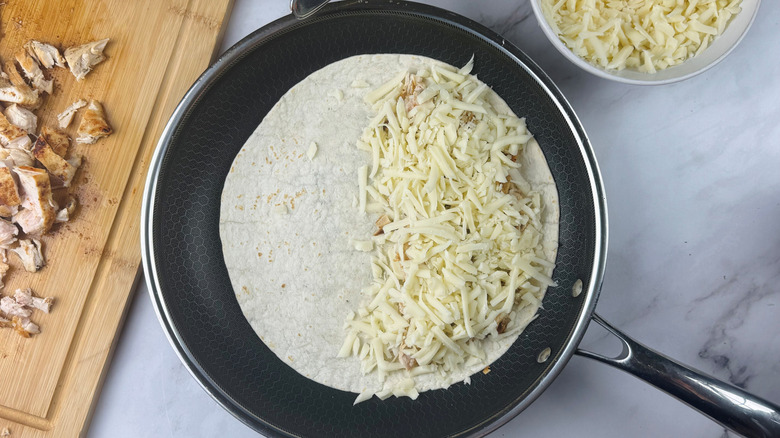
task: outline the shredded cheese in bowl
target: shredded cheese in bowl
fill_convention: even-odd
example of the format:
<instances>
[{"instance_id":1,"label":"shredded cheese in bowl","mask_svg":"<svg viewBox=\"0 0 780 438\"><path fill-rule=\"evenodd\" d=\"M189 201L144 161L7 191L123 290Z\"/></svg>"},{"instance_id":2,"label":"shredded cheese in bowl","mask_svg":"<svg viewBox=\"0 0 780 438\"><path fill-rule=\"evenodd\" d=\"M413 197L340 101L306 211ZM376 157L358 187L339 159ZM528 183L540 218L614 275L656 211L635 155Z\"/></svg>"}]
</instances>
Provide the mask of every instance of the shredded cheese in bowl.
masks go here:
<instances>
[{"instance_id":1,"label":"shredded cheese in bowl","mask_svg":"<svg viewBox=\"0 0 780 438\"><path fill-rule=\"evenodd\" d=\"M741 0L541 0L540 4L545 18L563 43L574 53L589 62L604 69L615 70L632 69L645 73L652 73L681 63L690 58L698 55L708 48L713 39L722 34L731 20L741 11Z\"/></svg>"},{"instance_id":2,"label":"shredded cheese in bowl","mask_svg":"<svg viewBox=\"0 0 780 438\"><path fill-rule=\"evenodd\" d=\"M541 250L542 228L540 221L541 198L523 178L517 158L532 138L522 118L496 112L486 96L489 88L470 74L474 59L459 70L442 64L414 73L404 71L366 96L377 112L357 145L372 155L372 164L358 171L359 210L378 217L372 242L355 242L356 250L371 251L373 280L364 293L371 301L348 316L345 327L347 333L338 357L359 356L363 374L375 372L384 383L391 374L403 374L376 394L383 399L391 395L417 398L414 376L432 373L442 376L487 361L481 342L515 336L532 320L547 286L555 284L548 275L553 266ZM375 395L370 390L359 394L356 403ZM519 312L529 306L534 312Z\"/></svg>"}]
</instances>

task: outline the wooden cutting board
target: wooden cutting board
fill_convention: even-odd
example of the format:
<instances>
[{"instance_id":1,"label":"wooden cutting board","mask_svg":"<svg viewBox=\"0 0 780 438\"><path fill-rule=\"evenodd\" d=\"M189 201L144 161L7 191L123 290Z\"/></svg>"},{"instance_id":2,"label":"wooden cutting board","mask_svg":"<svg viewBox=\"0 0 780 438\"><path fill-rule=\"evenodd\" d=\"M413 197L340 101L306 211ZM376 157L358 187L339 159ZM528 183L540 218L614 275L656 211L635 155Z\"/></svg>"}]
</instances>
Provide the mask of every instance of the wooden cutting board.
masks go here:
<instances>
[{"instance_id":1,"label":"wooden cutting board","mask_svg":"<svg viewBox=\"0 0 780 438\"><path fill-rule=\"evenodd\" d=\"M47 96L37 112L40 126L56 127L56 115L78 98L101 100L115 133L93 145L73 145L72 151L85 157L71 191L81 204L73 219L42 239L47 266L38 273L26 273L13 253L8 257L11 269L0 295L12 295L15 288L30 287L39 295L56 298L50 315L36 311L31 319L41 326L42 333L25 340L11 329L0 329L0 431L8 427L12 437L69 437L84 434L131 294L140 275L139 222L141 199L148 163L166 121L187 89L211 62L232 5L232 0L6 0L0 7L0 54L5 62L13 60L13 55L31 38L64 48L107 37L111 40L105 51L107 58L80 83L65 68L49 70L56 83L53 96ZM73 139L80 118L79 114L67 131Z\"/></svg>"}]
</instances>

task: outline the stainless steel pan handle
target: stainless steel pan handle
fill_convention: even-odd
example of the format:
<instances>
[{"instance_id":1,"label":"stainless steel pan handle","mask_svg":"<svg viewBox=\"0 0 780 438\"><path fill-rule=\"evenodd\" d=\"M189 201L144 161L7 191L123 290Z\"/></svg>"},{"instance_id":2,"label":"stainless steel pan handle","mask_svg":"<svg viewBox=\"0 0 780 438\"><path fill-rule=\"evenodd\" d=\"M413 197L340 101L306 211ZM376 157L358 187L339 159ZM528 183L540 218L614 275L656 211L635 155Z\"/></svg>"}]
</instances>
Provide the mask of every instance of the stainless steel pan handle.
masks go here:
<instances>
[{"instance_id":1,"label":"stainless steel pan handle","mask_svg":"<svg viewBox=\"0 0 780 438\"><path fill-rule=\"evenodd\" d=\"M318 11L327 4L329 0L291 0L290 4L290 8L296 18L300 19L304 19L310 17Z\"/></svg>"},{"instance_id":2,"label":"stainless steel pan handle","mask_svg":"<svg viewBox=\"0 0 780 438\"><path fill-rule=\"evenodd\" d=\"M578 348L576 354L594 359L618 368L635 376L678 399L734 432L749 437L780 437L780 407L774 404L677 362L633 340L594 313L593 320L617 337L621 341L623 348L619 356L612 358Z\"/></svg>"}]
</instances>

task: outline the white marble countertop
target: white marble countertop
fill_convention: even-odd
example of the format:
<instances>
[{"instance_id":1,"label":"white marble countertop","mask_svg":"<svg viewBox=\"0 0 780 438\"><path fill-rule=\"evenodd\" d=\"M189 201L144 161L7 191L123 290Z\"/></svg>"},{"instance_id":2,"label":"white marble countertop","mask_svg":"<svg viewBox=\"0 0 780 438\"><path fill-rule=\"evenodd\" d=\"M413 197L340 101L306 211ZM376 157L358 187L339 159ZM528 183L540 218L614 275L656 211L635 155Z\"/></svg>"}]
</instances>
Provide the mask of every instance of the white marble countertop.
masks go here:
<instances>
[{"instance_id":1,"label":"white marble countertop","mask_svg":"<svg viewBox=\"0 0 780 438\"><path fill-rule=\"evenodd\" d=\"M701 75L681 83L656 87L628 86L591 76L566 61L542 34L527 1L438 0L433 3L479 21L503 35L532 57L548 74L567 97L585 126L599 161L608 197L610 228L608 266L597 312L634 338L668 355L774 402L780 403L780 259L780 46L780 1L764 1L751 31L737 49L719 65ZM91 437L248 437L257 435L217 405L187 372L170 346L156 318L144 284L134 298L87 435ZM724 429L681 403L627 374L576 355L540 399L492 436L587 437L729 437ZM236 0L223 45L224 50L257 28L287 13L287 0ZM603 352L617 343L593 325L581 346Z\"/></svg>"}]
</instances>

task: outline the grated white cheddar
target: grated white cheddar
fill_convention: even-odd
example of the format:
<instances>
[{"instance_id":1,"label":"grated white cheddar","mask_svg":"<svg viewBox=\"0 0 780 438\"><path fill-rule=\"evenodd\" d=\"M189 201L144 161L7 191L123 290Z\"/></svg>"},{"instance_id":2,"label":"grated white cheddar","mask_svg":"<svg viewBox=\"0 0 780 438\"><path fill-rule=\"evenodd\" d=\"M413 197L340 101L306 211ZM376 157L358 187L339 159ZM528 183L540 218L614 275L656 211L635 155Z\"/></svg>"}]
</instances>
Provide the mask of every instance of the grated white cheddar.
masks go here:
<instances>
[{"instance_id":1,"label":"grated white cheddar","mask_svg":"<svg viewBox=\"0 0 780 438\"><path fill-rule=\"evenodd\" d=\"M318 148L317 144L315 142L311 142L306 154L310 161L312 161L316 155Z\"/></svg>"},{"instance_id":2,"label":"grated white cheddar","mask_svg":"<svg viewBox=\"0 0 780 438\"><path fill-rule=\"evenodd\" d=\"M680 63L700 53L707 48L714 38L723 33L730 20L741 11L741 0L541 0L541 7L548 22L564 44L577 55L594 65L613 70L633 69L641 72L652 73Z\"/></svg>"},{"instance_id":3,"label":"grated white cheddar","mask_svg":"<svg viewBox=\"0 0 780 438\"><path fill-rule=\"evenodd\" d=\"M358 210L378 214L378 229L370 242L352 241L358 251L371 251L373 281L364 291L370 302L349 315L345 324L347 335L338 357L358 356L363 374L375 372L384 385L379 393L361 392L355 404L376 395L383 399L392 395L417 398L414 376L436 373L446 380L448 373L485 362L487 356L481 345L486 340L518 335L533 318L534 312L518 312L528 306L535 310L539 305L546 286L555 283L543 273L553 265L543 257L540 220L541 197L522 180L517 157L532 138L522 118L500 113L488 102L487 87L470 74L474 59L459 71L439 65L413 73L403 72L365 96L376 113L357 145L371 155L373 164L358 169Z\"/></svg>"},{"instance_id":4,"label":"grated white cheddar","mask_svg":"<svg viewBox=\"0 0 780 438\"><path fill-rule=\"evenodd\" d=\"M370 240L353 240L352 243L356 250L364 252L369 252L373 250L374 244L374 242Z\"/></svg>"}]
</instances>

